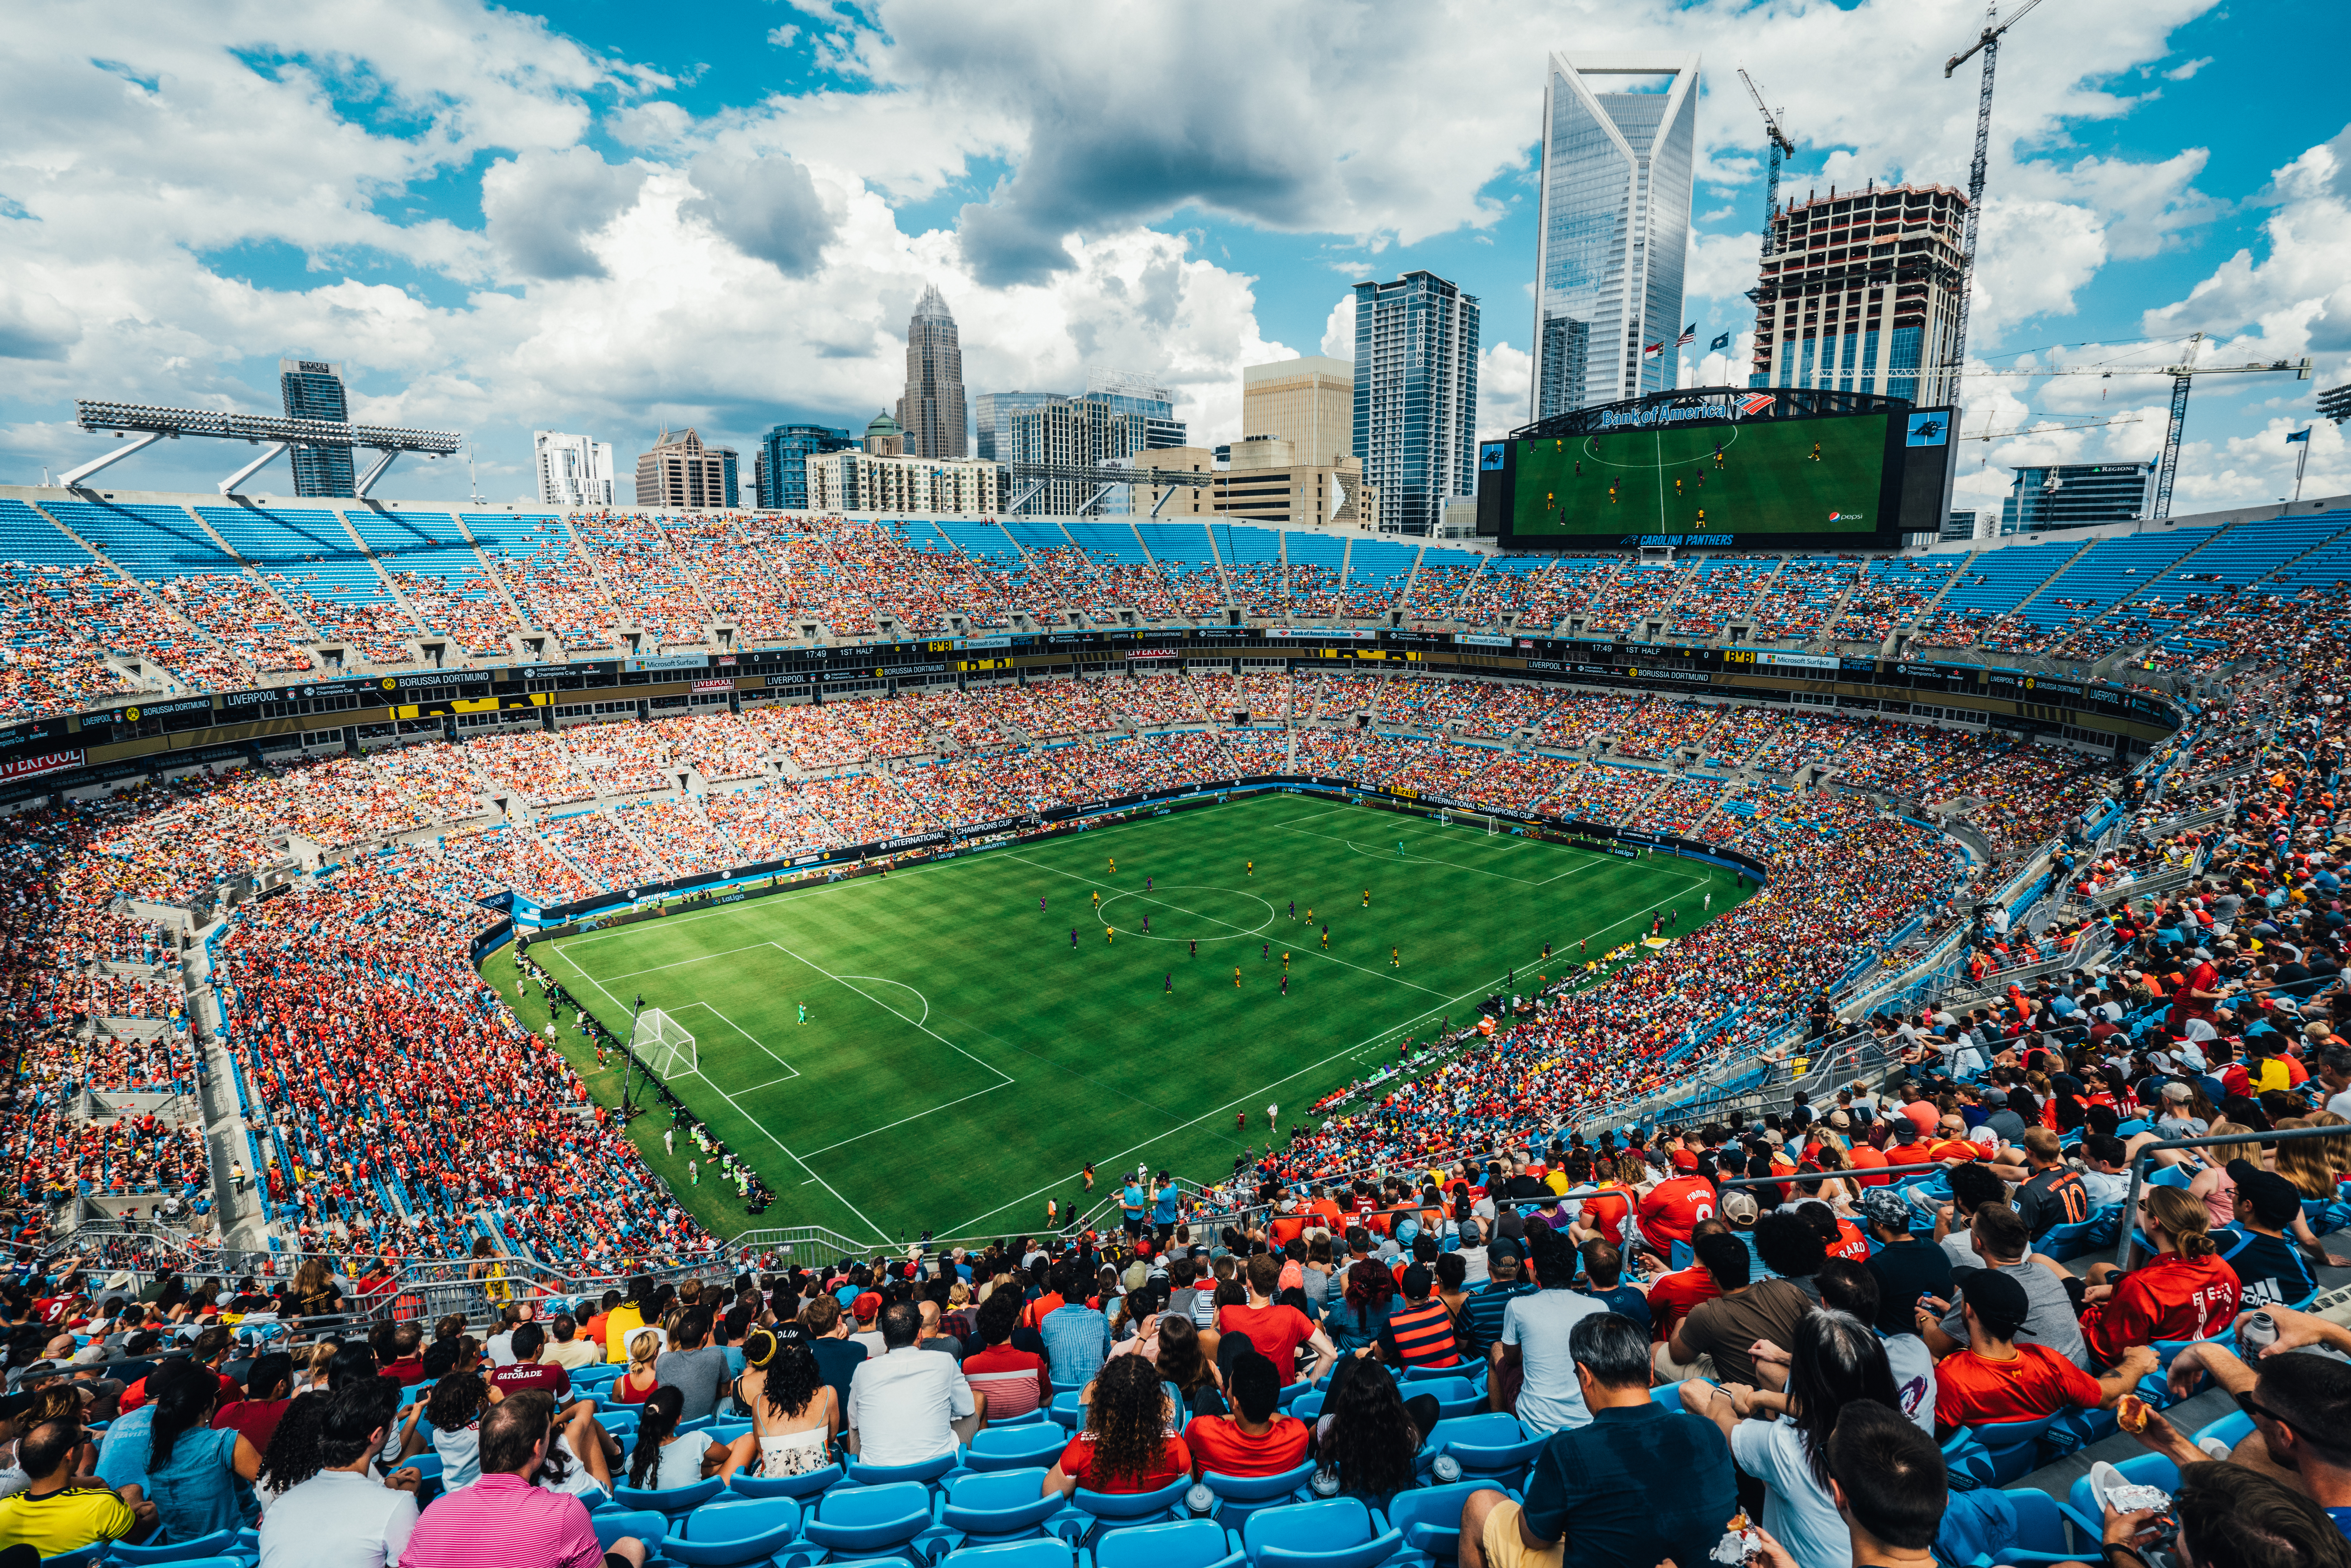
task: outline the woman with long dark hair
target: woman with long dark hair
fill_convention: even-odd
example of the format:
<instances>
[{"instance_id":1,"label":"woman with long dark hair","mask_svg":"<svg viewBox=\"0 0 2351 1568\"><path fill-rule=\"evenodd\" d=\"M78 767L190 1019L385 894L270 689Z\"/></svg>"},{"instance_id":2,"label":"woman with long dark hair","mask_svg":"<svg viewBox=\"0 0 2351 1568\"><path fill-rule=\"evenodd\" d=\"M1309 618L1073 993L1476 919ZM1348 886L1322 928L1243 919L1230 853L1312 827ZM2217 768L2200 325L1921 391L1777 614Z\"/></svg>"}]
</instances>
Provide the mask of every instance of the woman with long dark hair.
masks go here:
<instances>
[{"instance_id":1,"label":"woman with long dark hair","mask_svg":"<svg viewBox=\"0 0 2351 1568\"><path fill-rule=\"evenodd\" d=\"M1172 1418L1177 1430L1189 1416L1206 1413L1220 1413L1222 1380L1217 1364L1204 1354L1200 1331L1188 1318L1171 1312L1160 1314L1157 1324L1155 1365L1165 1392L1175 1407ZM1208 1396L1209 1411L1203 1412L1200 1402L1204 1393Z\"/></svg>"},{"instance_id":2,"label":"woman with long dark hair","mask_svg":"<svg viewBox=\"0 0 2351 1568\"><path fill-rule=\"evenodd\" d=\"M640 1490L669 1490L695 1484L716 1473L731 1454L730 1448L712 1441L701 1433L682 1434L677 1430L682 1416L684 1392L673 1385L657 1388L644 1403L640 1426L628 1462L628 1485Z\"/></svg>"},{"instance_id":3,"label":"woman with long dark hair","mask_svg":"<svg viewBox=\"0 0 2351 1568\"><path fill-rule=\"evenodd\" d=\"M1167 1403L1155 1365L1131 1354L1106 1361L1095 1381L1085 1429L1075 1436L1046 1477L1040 1495L1071 1496L1080 1487L1103 1494L1155 1491L1191 1473L1192 1457L1181 1437L1169 1433Z\"/></svg>"},{"instance_id":4,"label":"woman with long dark hair","mask_svg":"<svg viewBox=\"0 0 2351 1568\"><path fill-rule=\"evenodd\" d=\"M1794 1329L1786 1388L1779 1394L1734 1384L1720 1388L1697 1378L1682 1384L1683 1409L1712 1419L1724 1432L1740 1469L1762 1480L1767 1495L1762 1527L1783 1544L1802 1568L1844 1568L1852 1556L1850 1534L1830 1495L1827 1458L1830 1437L1847 1405L1870 1400L1899 1414L1899 1397L1883 1343L1867 1325L1845 1312L1817 1309L1805 1313Z\"/></svg>"},{"instance_id":5,"label":"woman with long dark hair","mask_svg":"<svg viewBox=\"0 0 2351 1568\"><path fill-rule=\"evenodd\" d=\"M1381 1508L1394 1495L1415 1485L1415 1461L1426 1435L1406 1408L1395 1379L1375 1361L1367 1356L1343 1358L1334 1374L1323 1419L1319 1424L1319 1453L1323 1464L1335 1470L1343 1492L1362 1498L1369 1507Z\"/></svg>"},{"instance_id":6,"label":"woman with long dark hair","mask_svg":"<svg viewBox=\"0 0 2351 1568\"><path fill-rule=\"evenodd\" d=\"M247 1524L256 1518L235 1482L253 1479L260 1469L261 1454L234 1428L214 1429L209 1425L220 1395L220 1380L209 1368L185 1358L163 1362L147 1379L152 1403L118 1422L100 1455L99 1475L110 1487L141 1484L171 1539L186 1539Z\"/></svg>"},{"instance_id":7,"label":"woman with long dark hair","mask_svg":"<svg viewBox=\"0 0 2351 1568\"><path fill-rule=\"evenodd\" d=\"M1322 1325L1342 1358L1354 1350L1377 1342L1391 1315L1395 1280L1389 1270L1374 1260L1367 1260L1354 1263L1346 1272L1343 1299L1332 1305Z\"/></svg>"},{"instance_id":8,"label":"woman with long dark hair","mask_svg":"<svg viewBox=\"0 0 2351 1568\"><path fill-rule=\"evenodd\" d=\"M255 1486L265 1513L277 1498L316 1475L324 1466L321 1447L321 1436L329 1396L323 1387L296 1396L280 1418L265 1451Z\"/></svg>"},{"instance_id":9,"label":"woman with long dark hair","mask_svg":"<svg viewBox=\"0 0 2351 1568\"><path fill-rule=\"evenodd\" d=\"M748 1466L761 1479L777 1479L812 1472L831 1463L831 1443L841 1424L837 1396L831 1385L822 1380L804 1327L796 1322L750 1330L742 1344L747 1368L736 1385L736 1402L750 1413L753 1430L735 1440L719 1471L726 1477Z\"/></svg>"}]
</instances>

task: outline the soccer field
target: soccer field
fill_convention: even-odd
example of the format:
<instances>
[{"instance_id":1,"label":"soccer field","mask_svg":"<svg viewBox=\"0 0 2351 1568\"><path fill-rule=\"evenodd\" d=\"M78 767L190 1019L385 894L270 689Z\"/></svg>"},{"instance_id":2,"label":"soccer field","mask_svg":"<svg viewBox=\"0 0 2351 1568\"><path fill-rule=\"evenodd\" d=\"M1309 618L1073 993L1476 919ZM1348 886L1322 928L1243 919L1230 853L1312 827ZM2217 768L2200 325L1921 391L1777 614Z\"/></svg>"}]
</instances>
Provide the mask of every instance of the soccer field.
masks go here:
<instances>
[{"instance_id":1,"label":"soccer field","mask_svg":"<svg viewBox=\"0 0 2351 1568\"><path fill-rule=\"evenodd\" d=\"M1846 530L1868 532L1880 503L1886 430L1885 418L1843 418L1663 428L1524 443L1515 479L1517 531L1524 536L1645 533L1797 533Z\"/></svg>"},{"instance_id":2,"label":"soccer field","mask_svg":"<svg viewBox=\"0 0 2351 1568\"><path fill-rule=\"evenodd\" d=\"M640 1145L720 1236L757 1225L820 1224L855 1239L993 1234L1040 1226L1046 1199L1080 1200L1087 1161L1102 1172L1097 1199L1140 1160L1204 1182L1224 1178L1245 1145L1265 1147L1267 1104L1278 1102L1282 1124L1449 1017L1458 1025L1514 967L1526 988L1549 941L1556 977L1588 937L1593 956L1646 933L1651 912L1677 909L1686 933L1710 891L1717 917L1739 901L1732 873L1676 857L1634 860L1300 794L1266 794L689 913L534 945L533 956L623 1039L638 994L696 1035L696 1064L669 1086L765 1178L778 1201L756 1221L711 1172L689 1188L684 1139L665 1157L658 1111L632 1124ZM511 955L500 953L489 973L513 997ZM590 1084L609 1103L617 1072Z\"/></svg>"}]
</instances>

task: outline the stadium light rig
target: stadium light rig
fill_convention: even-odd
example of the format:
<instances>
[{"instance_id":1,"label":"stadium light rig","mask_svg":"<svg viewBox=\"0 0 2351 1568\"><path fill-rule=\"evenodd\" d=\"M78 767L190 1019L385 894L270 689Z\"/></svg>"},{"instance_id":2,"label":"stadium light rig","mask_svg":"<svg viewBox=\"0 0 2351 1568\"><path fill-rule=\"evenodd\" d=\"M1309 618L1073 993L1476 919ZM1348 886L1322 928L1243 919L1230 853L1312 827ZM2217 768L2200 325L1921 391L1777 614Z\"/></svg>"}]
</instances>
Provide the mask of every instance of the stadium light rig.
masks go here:
<instances>
[{"instance_id":1,"label":"stadium light rig","mask_svg":"<svg viewBox=\"0 0 2351 1568\"><path fill-rule=\"evenodd\" d=\"M62 488L77 488L86 478L160 440L190 437L266 444L267 450L216 486L223 496L235 494L238 486L290 448L354 448L380 452L381 456L354 485L354 498L364 498L397 456L409 452L432 459L456 454L464 440L458 433L132 403L106 400L77 399L77 423L85 430L134 436L128 444L64 473L57 482Z\"/></svg>"}]
</instances>

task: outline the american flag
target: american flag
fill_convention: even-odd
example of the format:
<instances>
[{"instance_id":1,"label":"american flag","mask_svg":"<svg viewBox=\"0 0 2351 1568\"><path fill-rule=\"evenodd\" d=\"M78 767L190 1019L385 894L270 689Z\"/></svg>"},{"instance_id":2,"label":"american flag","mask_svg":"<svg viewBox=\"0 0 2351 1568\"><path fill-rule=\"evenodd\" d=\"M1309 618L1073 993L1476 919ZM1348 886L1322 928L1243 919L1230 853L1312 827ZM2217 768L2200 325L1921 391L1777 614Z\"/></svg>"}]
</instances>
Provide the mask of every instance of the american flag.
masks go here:
<instances>
[{"instance_id":1,"label":"american flag","mask_svg":"<svg viewBox=\"0 0 2351 1568\"><path fill-rule=\"evenodd\" d=\"M1677 340L1677 346L1688 346L1695 341L1697 329L1696 323L1688 325Z\"/></svg>"}]
</instances>

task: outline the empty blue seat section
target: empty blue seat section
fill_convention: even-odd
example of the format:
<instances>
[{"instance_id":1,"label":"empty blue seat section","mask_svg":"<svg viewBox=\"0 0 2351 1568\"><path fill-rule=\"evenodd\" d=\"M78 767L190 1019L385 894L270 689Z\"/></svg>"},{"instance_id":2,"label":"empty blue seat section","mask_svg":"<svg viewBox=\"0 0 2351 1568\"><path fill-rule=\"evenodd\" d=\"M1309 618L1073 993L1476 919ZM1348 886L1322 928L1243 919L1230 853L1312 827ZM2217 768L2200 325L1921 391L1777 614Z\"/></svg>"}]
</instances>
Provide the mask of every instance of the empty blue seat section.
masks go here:
<instances>
[{"instance_id":1,"label":"empty blue seat section","mask_svg":"<svg viewBox=\"0 0 2351 1568\"><path fill-rule=\"evenodd\" d=\"M1428 568L1442 567L1475 568L1486 559L1476 552L1440 547L1429 547L1423 553L1422 565Z\"/></svg>"},{"instance_id":2,"label":"empty blue seat section","mask_svg":"<svg viewBox=\"0 0 2351 1568\"><path fill-rule=\"evenodd\" d=\"M1264 563L1279 563L1281 558L1281 538L1280 530L1250 525L1219 524L1213 525L1218 549L1227 566L1243 566Z\"/></svg>"},{"instance_id":3,"label":"empty blue seat section","mask_svg":"<svg viewBox=\"0 0 2351 1568\"><path fill-rule=\"evenodd\" d=\"M2351 532L2338 532L2322 546L2312 548L2310 553L2275 574L2278 589L2288 591L2306 586L2330 586L2351 579ZM2329 521L2339 531L2351 522L2351 513L2339 510L2323 514L2313 514L2307 522Z\"/></svg>"},{"instance_id":4,"label":"empty blue seat section","mask_svg":"<svg viewBox=\"0 0 2351 1568\"><path fill-rule=\"evenodd\" d=\"M1355 542L1348 564L1348 585L1351 590L1365 586L1392 583L1399 590L1411 569L1416 551L1416 548L1386 541L1358 538Z\"/></svg>"},{"instance_id":5,"label":"empty blue seat section","mask_svg":"<svg viewBox=\"0 0 2351 1568\"><path fill-rule=\"evenodd\" d=\"M1288 559L1292 567L1311 566L1323 568L1333 573L1338 571L1345 558L1347 541L1346 537L1292 531L1287 539Z\"/></svg>"},{"instance_id":6,"label":"empty blue seat section","mask_svg":"<svg viewBox=\"0 0 2351 1568\"><path fill-rule=\"evenodd\" d=\"M2021 615L2024 622L2043 626L2054 626L2077 617L2094 616L2151 587L2161 575L2189 551L2208 541L2217 530L2210 528L2102 540L2064 570Z\"/></svg>"},{"instance_id":7,"label":"empty blue seat section","mask_svg":"<svg viewBox=\"0 0 2351 1568\"><path fill-rule=\"evenodd\" d=\"M1045 550L1069 548L1070 541L1058 525L1029 519L1005 519L999 526L1023 550Z\"/></svg>"},{"instance_id":8,"label":"empty blue seat section","mask_svg":"<svg viewBox=\"0 0 2351 1568\"><path fill-rule=\"evenodd\" d=\"M265 573L281 574L320 597L351 602L381 602L390 597L375 570L332 512L316 509L201 507L197 513L244 558Z\"/></svg>"},{"instance_id":9,"label":"empty blue seat section","mask_svg":"<svg viewBox=\"0 0 2351 1568\"><path fill-rule=\"evenodd\" d=\"M1507 554L1487 559L1486 571L1532 575L1553 564L1554 558L1542 555ZM1770 570L1768 563L1764 570Z\"/></svg>"},{"instance_id":10,"label":"empty blue seat section","mask_svg":"<svg viewBox=\"0 0 2351 1568\"><path fill-rule=\"evenodd\" d=\"M2039 587L2080 545L2061 542L1987 551L1970 563L1943 601L1944 612L1990 615L2005 614Z\"/></svg>"},{"instance_id":11,"label":"empty blue seat section","mask_svg":"<svg viewBox=\"0 0 2351 1568\"><path fill-rule=\"evenodd\" d=\"M2239 525L2210 543L2193 559L2183 561L2163 580L2157 597L2170 602L2219 590L2253 585L2273 572L2343 534L2351 515L2338 510Z\"/></svg>"},{"instance_id":12,"label":"empty blue seat section","mask_svg":"<svg viewBox=\"0 0 2351 1568\"><path fill-rule=\"evenodd\" d=\"M76 534L137 577L152 581L165 581L183 576L232 575L240 571L239 562L221 550L183 507L64 500L46 503L50 513Z\"/></svg>"},{"instance_id":13,"label":"empty blue seat section","mask_svg":"<svg viewBox=\"0 0 2351 1568\"><path fill-rule=\"evenodd\" d=\"M568 543L569 535L558 517L545 514L460 514L466 530L495 555L528 555L553 539Z\"/></svg>"},{"instance_id":14,"label":"empty blue seat section","mask_svg":"<svg viewBox=\"0 0 2351 1568\"><path fill-rule=\"evenodd\" d=\"M1159 561L1186 564L1211 564L1216 560L1206 527L1196 523L1172 523L1144 521L1134 525L1153 558Z\"/></svg>"},{"instance_id":15,"label":"empty blue seat section","mask_svg":"<svg viewBox=\"0 0 2351 1568\"><path fill-rule=\"evenodd\" d=\"M71 567L89 566L93 559L86 549L34 507L18 500L0 498L0 560Z\"/></svg>"},{"instance_id":16,"label":"empty blue seat section","mask_svg":"<svg viewBox=\"0 0 2351 1568\"><path fill-rule=\"evenodd\" d=\"M1067 531L1080 548L1092 555L1112 563L1123 564L1147 564L1148 560L1132 526L1124 523L1107 523L1080 520L1066 524Z\"/></svg>"},{"instance_id":17,"label":"empty blue seat section","mask_svg":"<svg viewBox=\"0 0 2351 1568\"><path fill-rule=\"evenodd\" d=\"M457 548L468 549L470 543L454 516L446 514L378 511L365 508L345 508L344 516L367 546L380 556Z\"/></svg>"},{"instance_id":18,"label":"empty blue seat section","mask_svg":"<svg viewBox=\"0 0 2351 1568\"><path fill-rule=\"evenodd\" d=\"M1022 558L1002 528L994 523L943 518L935 524L955 545L967 555L1010 564L1018 563Z\"/></svg>"}]
</instances>

